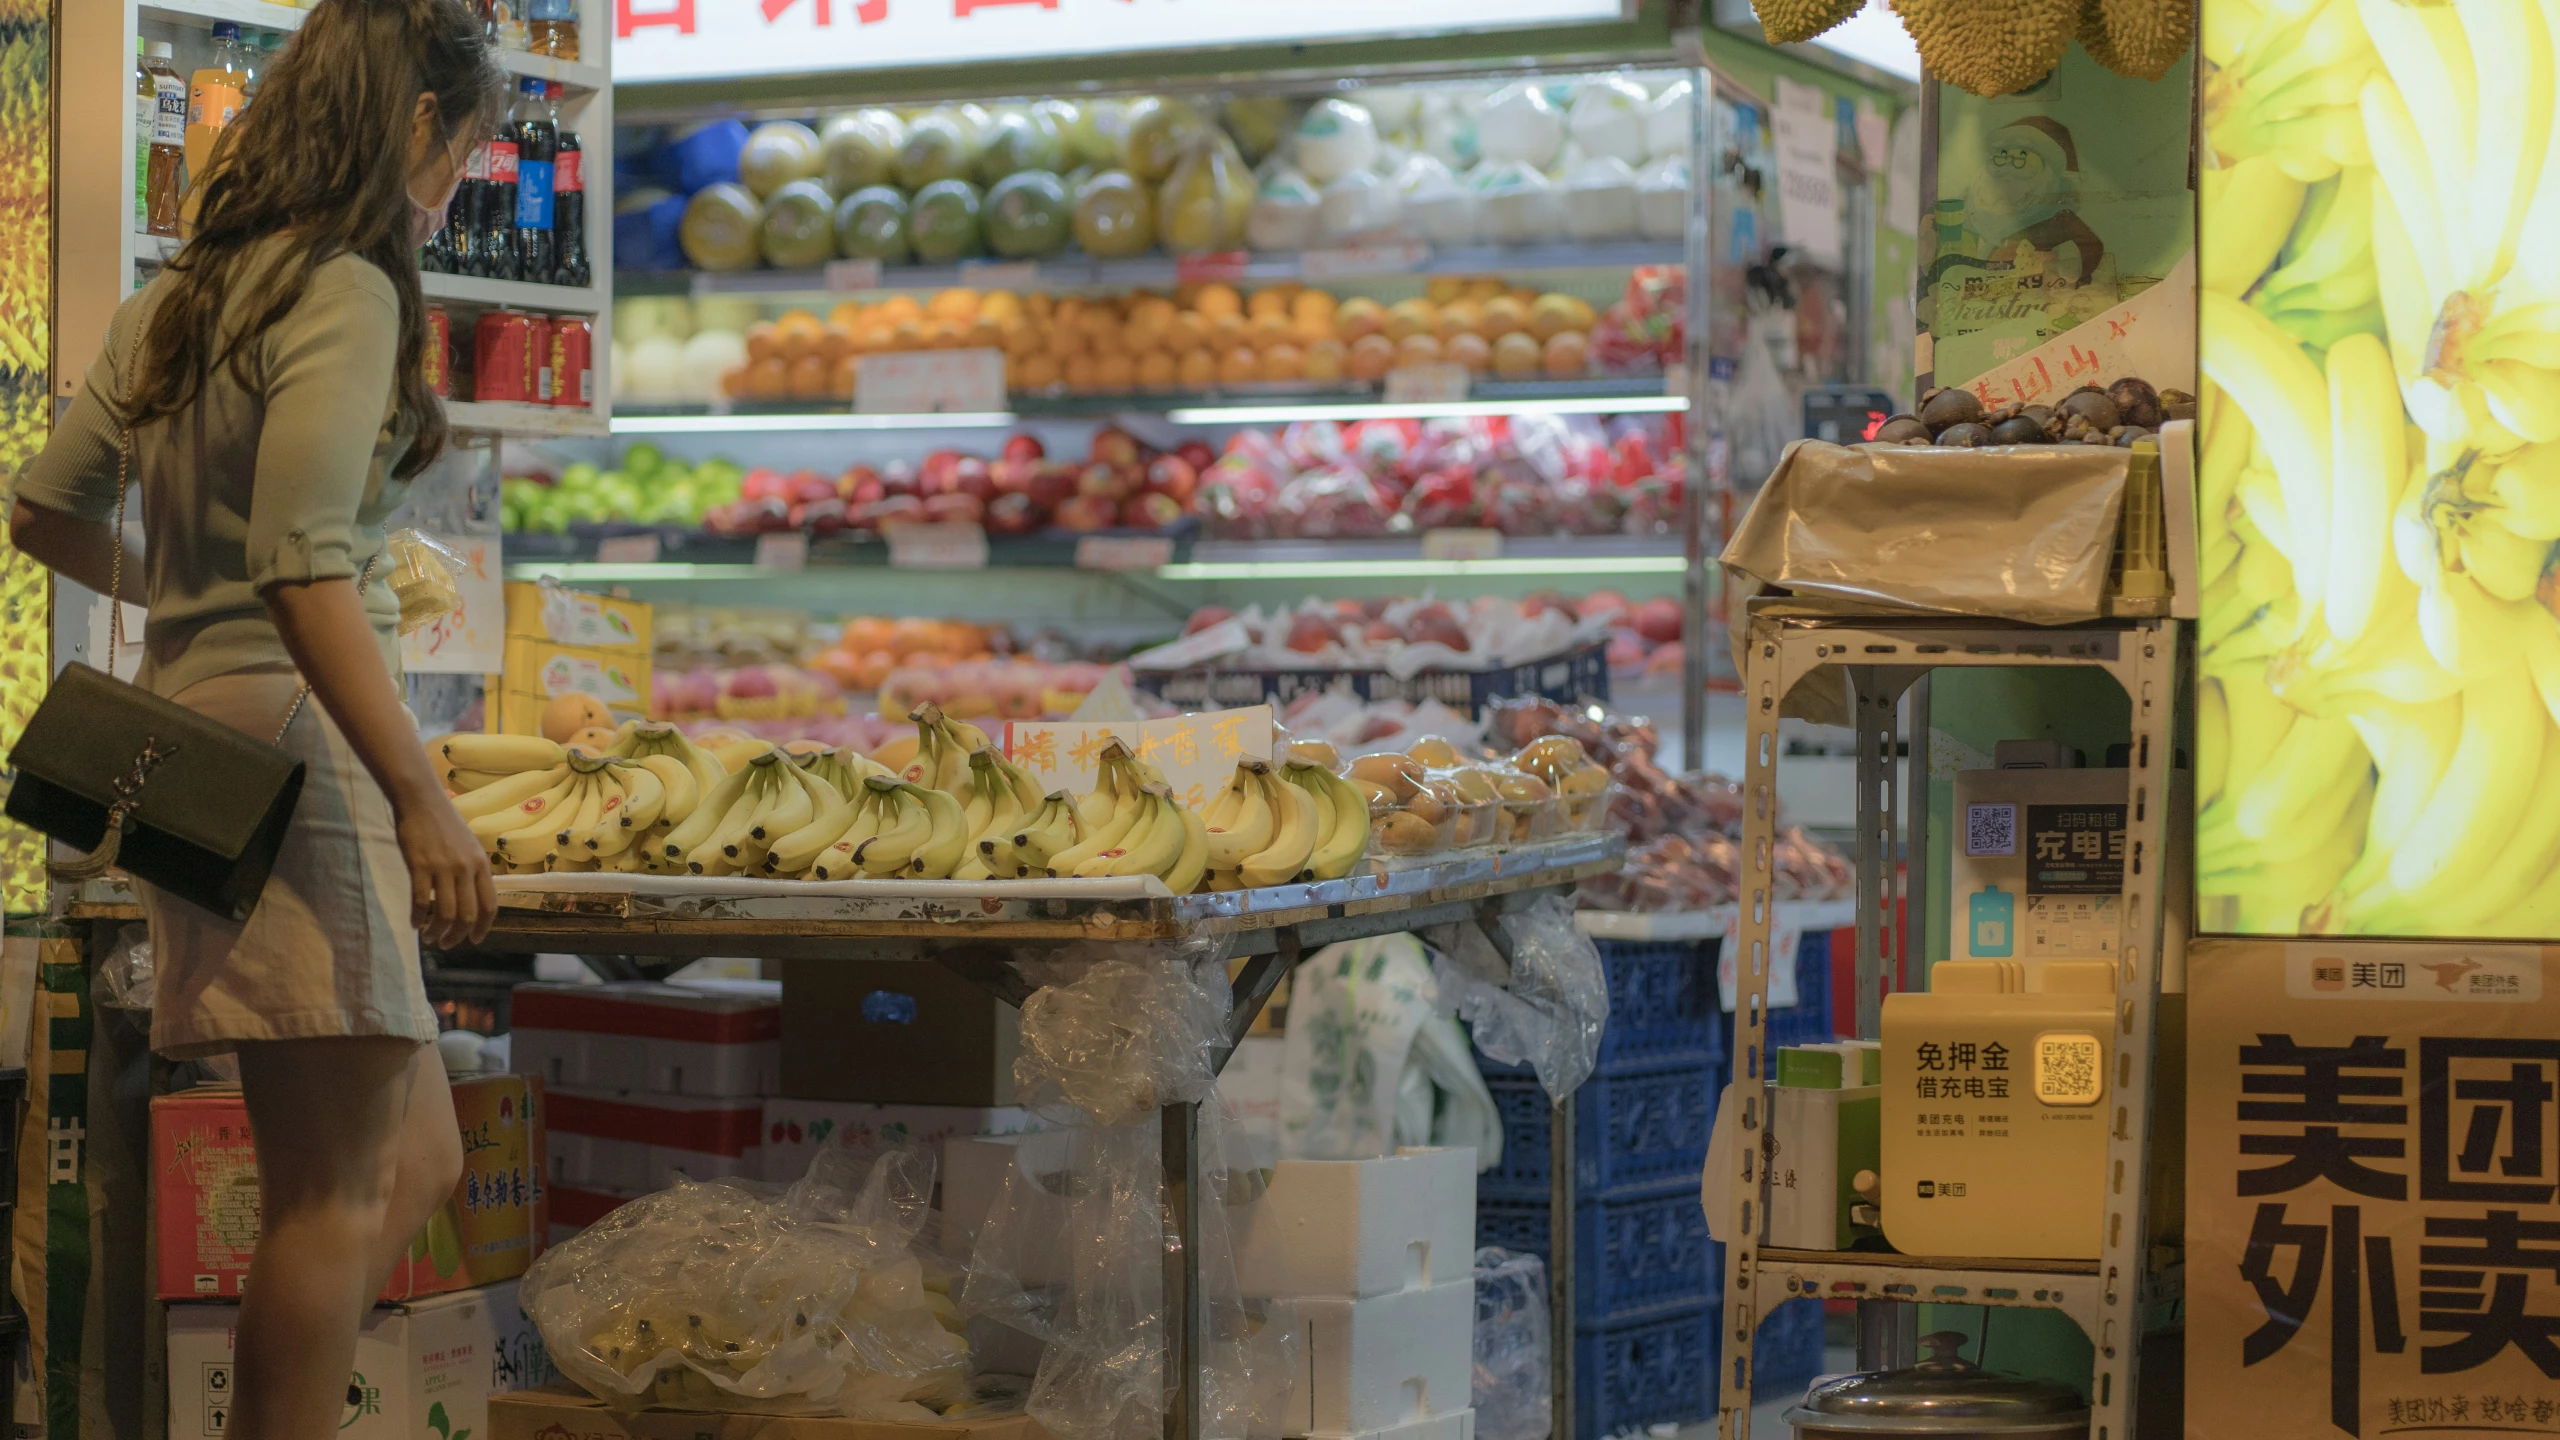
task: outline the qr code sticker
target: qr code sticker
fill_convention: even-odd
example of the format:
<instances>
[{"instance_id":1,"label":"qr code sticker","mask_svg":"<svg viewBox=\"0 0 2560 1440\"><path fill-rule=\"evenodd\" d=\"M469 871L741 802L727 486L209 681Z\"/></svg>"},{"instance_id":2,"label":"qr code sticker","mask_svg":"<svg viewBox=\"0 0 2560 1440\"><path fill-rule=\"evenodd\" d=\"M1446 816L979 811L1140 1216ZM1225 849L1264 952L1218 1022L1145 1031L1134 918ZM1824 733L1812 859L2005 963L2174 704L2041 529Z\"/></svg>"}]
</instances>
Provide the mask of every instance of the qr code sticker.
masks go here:
<instances>
[{"instance_id":1,"label":"qr code sticker","mask_svg":"<svg viewBox=\"0 0 2560 1440\"><path fill-rule=\"evenodd\" d=\"M2081 1106L2097 1103L2103 1088L2103 1048L2099 1038L2083 1033L2039 1036L2035 1044L2035 1094L2045 1104Z\"/></svg>"},{"instance_id":2,"label":"qr code sticker","mask_svg":"<svg viewBox=\"0 0 2560 1440\"><path fill-rule=\"evenodd\" d=\"M2010 804L1973 804L1966 808L1966 854L1970 857L2005 857L2017 854L2016 822L2017 806Z\"/></svg>"}]
</instances>

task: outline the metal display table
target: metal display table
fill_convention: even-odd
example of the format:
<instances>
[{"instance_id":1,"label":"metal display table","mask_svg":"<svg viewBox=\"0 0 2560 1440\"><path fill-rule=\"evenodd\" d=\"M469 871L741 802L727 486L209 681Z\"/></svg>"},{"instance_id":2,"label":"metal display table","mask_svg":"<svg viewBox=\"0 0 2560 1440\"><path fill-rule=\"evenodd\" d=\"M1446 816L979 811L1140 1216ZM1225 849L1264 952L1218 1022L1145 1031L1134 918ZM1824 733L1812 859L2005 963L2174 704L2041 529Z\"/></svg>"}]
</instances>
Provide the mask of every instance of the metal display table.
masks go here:
<instances>
[{"instance_id":1,"label":"metal display table","mask_svg":"<svg viewBox=\"0 0 2560 1440\"><path fill-rule=\"evenodd\" d=\"M486 944L494 948L576 954L605 969L624 957L731 956L789 960L903 961L940 964L1016 1006L1032 992L1009 962L1016 951L1081 943L1172 944L1208 936L1231 936L1230 957L1245 959L1214 1065L1222 1068L1278 984L1306 952L1339 941L1455 923L1476 923L1508 958L1508 940L1494 919L1543 895L1620 868L1625 846L1615 835L1588 835L1503 851L1463 852L1421 863L1372 868L1341 880L1175 897L1153 881L860 883L815 887L788 882L650 881L611 876L510 877L500 895L501 914ZM1197 1103L1161 1108L1167 1239L1164 1271L1168 1315L1180 1317L1167 1336L1166 1440L1201 1440L1206 1319L1198 1248L1204 1192ZM1570 1276L1550 1283L1569 1295ZM1570 1165L1553 1169L1569 1185Z\"/></svg>"},{"instance_id":2,"label":"metal display table","mask_svg":"<svg viewBox=\"0 0 2560 1440\"><path fill-rule=\"evenodd\" d=\"M1736 949L1738 992L1733 1020L1733 1113L1744 1130L1723 1233L1729 1234L1719 1408L1722 1440L1749 1440L1754 1332L1768 1307L1803 1297L1858 1300L1860 1369L1911 1364L1893 1340L1915 1338L1918 1302L2051 1308L2071 1315L2094 1344L2091 1440L2128 1440L2135 1432L2136 1367L2146 1305L2176 1295L2180 1274L2149 1246L2148 1177L2175 712L2182 642L2178 620L2152 618L2047 628L2007 622L1824 613L1755 602L1741 665L1746 714L1743 902L1727 942ZM1761 1246L1760 1193L1773 1060L1766 1053L1766 999L1772 964L1771 848L1774 843L1781 701L1800 679L1845 670L1856 735L1857 1035L1877 1038L1885 985L1884 931L1902 901L1917 918L1926 893L1928 672L1939 667L2097 667L2116 680L2131 701L2128 811L2101 1254L2094 1262L1779 1250ZM1912 697L1908 773L1897 777L1897 712L1906 693Z\"/></svg>"}]
</instances>

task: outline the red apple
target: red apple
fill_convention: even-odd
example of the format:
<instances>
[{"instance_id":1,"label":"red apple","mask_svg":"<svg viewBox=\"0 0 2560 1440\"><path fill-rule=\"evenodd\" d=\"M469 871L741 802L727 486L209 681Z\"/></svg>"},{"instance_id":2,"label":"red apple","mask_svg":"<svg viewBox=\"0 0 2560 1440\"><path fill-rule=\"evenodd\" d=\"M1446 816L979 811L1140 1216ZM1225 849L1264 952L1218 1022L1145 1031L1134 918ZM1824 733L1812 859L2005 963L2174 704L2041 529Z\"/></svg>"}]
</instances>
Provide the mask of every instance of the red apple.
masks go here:
<instances>
[{"instance_id":1,"label":"red apple","mask_svg":"<svg viewBox=\"0 0 2560 1440\"><path fill-rule=\"evenodd\" d=\"M1657 597L1643 602L1634 612L1635 629L1645 640L1658 644L1672 643L1681 639L1685 614L1679 602L1667 597Z\"/></svg>"},{"instance_id":2,"label":"red apple","mask_svg":"<svg viewBox=\"0 0 2560 1440\"><path fill-rule=\"evenodd\" d=\"M1640 667L1648 656L1648 647L1643 639L1632 630L1619 629L1611 631L1606 650L1607 663L1614 670L1632 669Z\"/></svg>"},{"instance_id":3,"label":"red apple","mask_svg":"<svg viewBox=\"0 0 2560 1440\"><path fill-rule=\"evenodd\" d=\"M983 502L997 493L988 463L976 457L963 457L957 464L950 482L953 492L972 496Z\"/></svg>"},{"instance_id":4,"label":"red apple","mask_svg":"<svg viewBox=\"0 0 2560 1440\"><path fill-rule=\"evenodd\" d=\"M914 495L893 495L864 506L853 513L852 520L855 525L864 528L876 529L886 524L915 522L924 519L924 503Z\"/></svg>"},{"instance_id":5,"label":"red apple","mask_svg":"<svg viewBox=\"0 0 2560 1440\"><path fill-rule=\"evenodd\" d=\"M1040 508L1028 494L1017 491L1000 493L987 503L984 523L990 532L1000 534L1028 534L1040 528L1043 516Z\"/></svg>"},{"instance_id":6,"label":"red apple","mask_svg":"<svg viewBox=\"0 0 2560 1440\"><path fill-rule=\"evenodd\" d=\"M1550 611L1562 614L1569 620L1575 618L1575 606L1571 598L1551 588L1532 592L1521 601L1521 609L1524 616L1533 619Z\"/></svg>"},{"instance_id":7,"label":"red apple","mask_svg":"<svg viewBox=\"0 0 2560 1440\"><path fill-rule=\"evenodd\" d=\"M782 474L767 467L758 467L751 470L741 479L740 500L789 499L789 483Z\"/></svg>"},{"instance_id":8,"label":"red apple","mask_svg":"<svg viewBox=\"0 0 2560 1440\"><path fill-rule=\"evenodd\" d=\"M1080 533L1110 529L1118 520L1118 506L1110 497L1078 493L1063 500L1056 506L1054 522L1058 527Z\"/></svg>"},{"instance_id":9,"label":"red apple","mask_svg":"<svg viewBox=\"0 0 2560 1440\"><path fill-rule=\"evenodd\" d=\"M1187 621L1183 631L1185 635L1194 634L1234 617L1233 609L1220 606L1204 606L1194 611Z\"/></svg>"},{"instance_id":10,"label":"red apple","mask_svg":"<svg viewBox=\"0 0 2560 1440\"><path fill-rule=\"evenodd\" d=\"M831 495L825 498L794 505L789 513L789 522L793 528L805 529L818 536L834 534L846 528L849 521L848 508L843 500Z\"/></svg>"},{"instance_id":11,"label":"red apple","mask_svg":"<svg viewBox=\"0 0 2560 1440\"><path fill-rule=\"evenodd\" d=\"M911 495L919 494L920 482L915 466L905 460L892 460L881 467L880 476L884 491L888 496Z\"/></svg>"},{"instance_id":12,"label":"red apple","mask_svg":"<svg viewBox=\"0 0 2560 1440\"><path fill-rule=\"evenodd\" d=\"M923 503L925 519L933 523L978 524L984 519L985 502L975 495L957 492L928 496Z\"/></svg>"},{"instance_id":13,"label":"red apple","mask_svg":"<svg viewBox=\"0 0 2560 1440\"><path fill-rule=\"evenodd\" d=\"M1147 466L1146 483L1148 489L1166 494L1187 508L1190 504L1198 483L1198 470L1177 453L1157 457Z\"/></svg>"},{"instance_id":14,"label":"red apple","mask_svg":"<svg viewBox=\"0 0 2560 1440\"><path fill-rule=\"evenodd\" d=\"M1195 439L1183 442L1174 453L1191 466L1195 472L1205 472L1217 460L1216 452L1205 442Z\"/></svg>"},{"instance_id":15,"label":"red apple","mask_svg":"<svg viewBox=\"0 0 2560 1440\"><path fill-rule=\"evenodd\" d=\"M886 497L887 491L880 476L876 473L868 473L848 491L842 494L850 509L857 509Z\"/></svg>"},{"instance_id":16,"label":"red apple","mask_svg":"<svg viewBox=\"0 0 2560 1440\"><path fill-rule=\"evenodd\" d=\"M1003 460L1017 462L1030 462L1039 460L1046 455L1045 447L1037 436L1027 433L1017 433L1006 440L1001 455Z\"/></svg>"},{"instance_id":17,"label":"red apple","mask_svg":"<svg viewBox=\"0 0 2560 1440\"><path fill-rule=\"evenodd\" d=\"M988 468L990 480L996 494L1029 493L1039 468L1034 460L1006 458L991 463Z\"/></svg>"},{"instance_id":18,"label":"red apple","mask_svg":"<svg viewBox=\"0 0 2560 1440\"><path fill-rule=\"evenodd\" d=\"M1317 653L1338 642L1339 635L1332 621L1323 615L1301 611L1292 616L1285 642L1287 648L1303 653Z\"/></svg>"},{"instance_id":19,"label":"red apple","mask_svg":"<svg viewBox=\"0 0 2560 1440\"><path fill-rule=\"evenodd\" d=\"M1437 643L1460 652L1471 650L1471 640L1463 626L1449 613L1436 607L1427 607L1408 622L1405 631L1406 638L1413 643Z\"/></svg>"},{"instance_id":20,"label":"red apple","mask_svg":"<svg viewBox=\"0 0 2560 1440\"><path fill-rule=\"evenodd\" d=\"M953 488L951 481L963 457L958 451L938 450L928 454L922 464L919 477L921 492L927 495L950 492Z\"/></svg>"},{"instance_id":21,"label":"red apple","mask_svg":"<svg viewBox=\"0 0 2560 1440\"><path fill-rule=\"evenodd\" d=\"M1362 639L1373 645L1387 644L1399 641L1403 638L1403 632L1393 625L1381 619L1372 619L1365 623L1362 630Z\"/></svg>"},{"instance_id":22,"label":"red apple","mask_svg":"<svg viewBox=\"0 0 2560 1440\"><path fill-rule=\"evenodd\" d=\"M1053 509L1057 504L1076 492L1080 471L1075 467L1064 463L1043 461L1036 466L1029 489L1032 498L1045 509Z\"/></svg>"},{"instance_id":23,"label":"red apple","mask_svg":"<svg viewBox=\"0 0 2560 1440\"><path fill-rule=\"evenodd\" d=\"M794 504L804 504L823 499L838 498L836 486L812 469L793 472L789 479L789 490L787 498Z\"/></svg>"},{"instance_id":24,"label":"red apple","mask_svg":"<svg viewBox=\"0 0 2560 1440\"><path fill-rule=\"evenodd\" d=\"M1620 616L1629 612L1632 606L1624 595L1613 590L1604 589L1591 592L1575 606L1578 617L1585 620L1600 616Z\"/></svg>"},{"instance_id":25,"label":"red apple","mask_svg":"<svg viewBox=\"0 0 2560 1440\"><path fill-rule=\"evenodd\" d=\"M1337 617L1347 621L1357 621L1368 617L1362 600L1351 598L1339 598L1331 604Z\"/></svg>"},{"instance_id":26,"label":"red apple","mask_svg":"<svg viewBox=\"0 0 2560 1440\"><path fill-rule=\"evenodd\" d=\"M1391 596L1372 596L1360 601L1361 614L1366 618L1375 619L1382 617L1384 613L1399 597Z\"/></svg>"},{"instance_id":27,"label":"red apple","mask_svg":"<svg viewBox=\"0 0 2560 1440\"><path fill-rule=\"evenodd\" d=\"M866 488L872 492L871 498L876 498L880 492L878 472L870 466L858 463L848 467L837 479L835 488L838 496L852 504L862 503L861 497Z\"/></svg>"},{"instance_id":28,"label":"red apple","mask_svg":"<svg viewBox=\"0 0 2560 1440\"><path fill-rule=\"evenodd\" d=\"M1145 491L1130 497L1123 506L1122 523L1130 528L1160 530L1180 522L1185 512L1180 502L1168 495L1154 491Z\"/></svg>"},{"instance_id":29,"label":"red apple","mask_svg":"<svg viewBox=\"0 0 2560 1440\"><path fill-rule=\"evenodd\" d=\"M1125 431L1113 426L1105 426L1096 433L1091 444L1089 455L1093 461L1107 464L1135 466L1141 462L1140 448L1136 439Z\"/></svg>"},{"instance_id":30,"label":"red apple","mask_svg":"<svg viewBox=\"0 0 2560 1440\"><path fill-rule=\"evenodd\" d=\"M1079 494L1104 498L1117 502L1131 493L1131 487L1125 485L1120 471L1112 465L1097 463L1088 466L1079 474L1076 487Z\"/></svg>"},{"instance_id":31,"label":"red apple","mask_svg":"<svg viewBox=\"0 0 2560 1440\"><path fill-rule=\"evenodd\" d=\"M1648 658L1645 667L1647 674L1654 677L1677 676L1683 673L1685 665L1685 653L1682 646L1675 642L1658 646Z\"/></svg>"}]
</instances>

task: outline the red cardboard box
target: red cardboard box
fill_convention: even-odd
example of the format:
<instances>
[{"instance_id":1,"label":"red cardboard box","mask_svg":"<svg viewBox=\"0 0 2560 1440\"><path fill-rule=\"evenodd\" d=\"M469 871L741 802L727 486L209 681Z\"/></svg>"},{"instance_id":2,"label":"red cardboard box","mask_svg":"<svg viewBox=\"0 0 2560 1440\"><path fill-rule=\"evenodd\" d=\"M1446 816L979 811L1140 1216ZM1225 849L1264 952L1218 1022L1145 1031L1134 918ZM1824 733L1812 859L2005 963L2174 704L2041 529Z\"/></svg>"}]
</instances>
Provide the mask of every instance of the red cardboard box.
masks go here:
<instances>
[{"instance_id":1,"label":"red cardboard box","mask_svg":"<svg viewBox=\"0 0 2560 1440\"><path fill-rule=\"evenodd\" d=\"M454 1080L453 1099L465 1154L465 1173L448 1203L428 1224L393 1271L380 1300L393 1303L516 1278L548 1242L547 1152L541 1083L530 1077L500 1074ZM242 1094L226 1087L159 1097L152 1102L153 1188L157 1235L157 1290L163 1300L236 1299L241 1293L260 1225L257 1158Z\"/></svg>"}]
</instances>

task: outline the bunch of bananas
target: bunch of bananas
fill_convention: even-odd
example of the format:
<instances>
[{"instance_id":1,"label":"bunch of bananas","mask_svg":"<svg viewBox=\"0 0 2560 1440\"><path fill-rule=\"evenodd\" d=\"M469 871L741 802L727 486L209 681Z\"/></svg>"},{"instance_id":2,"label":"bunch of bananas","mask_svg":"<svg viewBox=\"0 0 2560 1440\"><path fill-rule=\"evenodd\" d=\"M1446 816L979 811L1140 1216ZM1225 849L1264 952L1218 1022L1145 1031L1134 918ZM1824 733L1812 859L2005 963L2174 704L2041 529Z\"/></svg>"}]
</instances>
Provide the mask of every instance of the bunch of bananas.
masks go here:
<instances>
[{"instance_id":1,"label":"bunch of bananas","mask_svg":"<svg viewBox=\"0 0 2560 1440\"><path fill-rule=\"evenodd\" d=\"M2560 922L2560 589L2553 562L2560 521L2560 155L2550 143L2560 82L2554 15L2522 0L2459 0L2429 8L2372 0L2228 0L2207 13L2200 365L2199 888L2208 928L2377 935L2546 935Z\"/></svg>"},{"instance_id":2,"label":"bunch of bananas","mask_svg":"<svg viewBox=\"0 0 2560 1440\"><path fill-rule=\"evenodd\" d=\"M456 809L505 873L609 871L640 874L659 869L657 839L692 815L705 788L726 778L717 761L692 747L673 726L624 725L606 754L566 747L535 736L456 734L436 743Z\"/></svg>"},{"instance_id":3,"label":"bunch of bananas","mask_svg":"<svg viewBox=\"0 0 2560 1440\"><path fill-rule=\"evenodd\" d=\"M1098 759L1096 787L1074 805L1077 840L1047 854L1041 868L1056 877L1157 875L1177 895L1198 889L1206 869L1210 843L1207 827L1200 814L1176 800L1162 772L1115 740L1107 742ZM1045 839L1027 831L1016 842L1017 852L1039 853Z\"/></svg>"},{"instance_id":4,"label":"bunch of bananas","mask_svg":"<svg viewBox=\"0 0 2560 1440\"><path fill-rule=\"evenodd\" d=\"M1208 888L1224 892L1287 883L1303 876L1317 880L1341 879L1366 853L1370 832L1369 802L1353 785L1322 765L1290 757L1277 767L1253 758L1240 762L1227 788L1211 801L1207 816Z\"/></svg>"}]
</instances>

